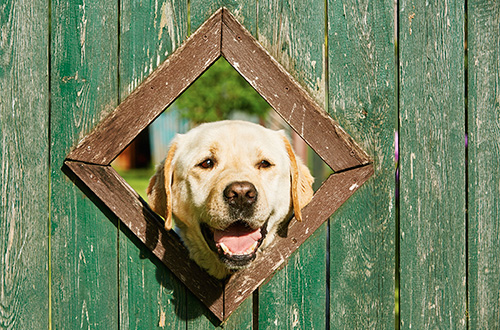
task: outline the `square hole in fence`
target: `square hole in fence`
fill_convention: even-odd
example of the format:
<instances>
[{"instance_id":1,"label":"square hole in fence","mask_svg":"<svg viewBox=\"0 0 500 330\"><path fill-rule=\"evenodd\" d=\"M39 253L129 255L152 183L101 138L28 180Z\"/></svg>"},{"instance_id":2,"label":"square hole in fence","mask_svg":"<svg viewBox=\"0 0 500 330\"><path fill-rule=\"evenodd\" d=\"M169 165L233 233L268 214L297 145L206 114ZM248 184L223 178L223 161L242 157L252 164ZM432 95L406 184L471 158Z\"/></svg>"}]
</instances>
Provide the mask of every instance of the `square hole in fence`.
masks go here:
<instances>
[{"instance_id":1,"label":"square hole in fence","mask_svg":"<svg viewBox=\"0 0 500 330\"><path fill-rule=\"evenodd\" d=\"M170 106L131 142L129 146L114 159L111 165L143 199L147 200L146 190L150 179L155 171L155 167L165 159L170 145L175 136L186 132L202 123L224 120L242 120L256 123L271 129L284 131L296 154L309 168L314 178L314 190L316 190L332 171L286 122L272 108L222 56L206 71Z\"/></svg>"},{"instance_id":2,"label":"square hole in fence","mask_svg":"<svg viewBox=\"0 0 500 330\"><path fill-rule=\"evenodd\" d=\"M370 159L342 129L262 47L226 9L220 9L199 28L193 35L162 64L106 118L68 155L65 164L97 197L104 204L221 320L226 319L236 307L278 269L293 252L351 195L372 175L373 171ZM216 62L221 56L225 59L279 115L319 156L335 173L329 176L315 193L309 204L301 210L303 221L290 220L285 237L278 237L245 268L236 272L228 278L222 281L212 277L188 257L189 253L173 232L164 229L162 220L151 209L110 165L115 158L159 116L178 99L178 103L192 103L191 99L183 100L182 94L199 77L212 65L228 65L223 60ZM207 111L200 109L197 114L205 115ZM245 98L238 94L236 103ZM213 109L216 114L222 109Z\"/></svg>"}]
</instances>

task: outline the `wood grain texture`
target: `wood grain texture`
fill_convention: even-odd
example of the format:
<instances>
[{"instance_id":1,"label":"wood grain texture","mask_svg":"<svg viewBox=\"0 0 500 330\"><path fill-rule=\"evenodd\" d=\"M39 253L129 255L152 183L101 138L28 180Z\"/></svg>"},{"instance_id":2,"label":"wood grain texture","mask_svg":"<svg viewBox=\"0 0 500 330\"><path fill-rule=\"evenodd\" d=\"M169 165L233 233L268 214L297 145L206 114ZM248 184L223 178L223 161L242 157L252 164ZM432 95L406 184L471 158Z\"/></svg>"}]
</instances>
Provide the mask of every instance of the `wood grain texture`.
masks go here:
<instances>
[{"instance_id":1,"label":"wood grain texture","mask_svg":"<svg viewBox=\"0 0 500 330\"><path fill-rule=\"evenodd\" d=\"M246 29L254 35L256 34L257 18L257 1L231 0L190 0L190 30L194 31L207 19L216 11L223 7L233 14L239 22L244 25Z\"/></svg>"},{"instance_id":2,"label":"wood grain texture","mask_svg":"<svg viewBox=\"0 0 500 330\"><path fill-rule=\"evenodd\" d=\"M296 252L292 254L279 271L277 271L270 281L259 288L259 329L324 329L326 325L326 296L327 292L326 273L326 223L324 223L300 247Z\"/></svg>"},{"instance_id":3,"label":"wood grain texture","mask_svg":"<svg viewBox=\"0 0 500 330\"><path fill-rule=\"evenodd\" d=\"M258 41L302 86L322 108L325 104L325 83L325 1L259 1ZM327 233L325 223L289 258L283 269L276 273L270 281L259 288L259 328L264 329L278 328L287 329L297 328L308 329L320 329L325 327L327 286L326 279L326 243ZM304 297L314 297L314 299L308 299ZM320 177L315 179L321 181Z\"/></svg>"},{"instance_id":4,"label":"wood grain texture","mask_svg":"<svg viewBox=\"0 0 500 330\"><path fill-rule=\"evenodd\" d=\"M186 288L164 264L137 238L120 224L119 245L120 315L120 327L124 329L186 329ZM165 0L161 1L120 1L120 47L119 51L120 101L122 101L177 48L181 45L187 35L187 1Z\"/></svg>"},{"instance_id":5,"label":"wood grain texture","mask_svg":"<svg viewBox=\"0 0 500 330\"><path fill-rule=\"evenodd\" d=\"M277 0L260 0L258 10L258 32L257 40L269 53L275 59L303 86L320 106L324 106L326 85L325 74L325 58L326 54L325 35L325 2L314 0L300 2Z\"/></svg>"},{"instance_id":6,"label":"wood grain texture","mask_svg":"<svg viewBox=\"0 0 500 330\"><path fill-rule=\"evenodd\" d=\"M373 159L374 176L332 216L330 231L330 278L330 328L335 329L347 328L356 329L388 329L394 326L395 209L394 150L394 133L397 129L397 108L395 79L394 24L394 4L392 0L370 1L345 1L329 0L328 5L328 88L329 112Z\"/></svg>"},{"instance_id":7,"label":"wood grain texture","mask_svg":"<svg viewBox=\"0 0 500 330\"><path fill-rule=\"evenodd\" d=\"M44 1L1 1L0 10L0 151L0 329L47 329L49 322L48 257L49 161L48 157L49 147L48 127L49 123L48 66L48 11Z\"/></svg>"},{"instance_id":8,"label":"wood grain texture","mask_svg":"<svg viewBox=\"0 0 500 330\"><path fill-rule=\"evenodd\" d=\"M190 292L188 292L186 296L187 304L188 308L187 313L187 328L195 330L210 329L216 329L243 330L245 329L249 330L254 329L253 316L253 306L254 302L251 296L246 298L228 318L223 320L217 319L203 303Z\"/></svg>"},{"instance_id":9,"label":"wood grain texture","mask_svg":"<svg viewBox=\"0 0 500 330\"><path fill-rule=\"evenodd\" d=\"M52 325L53 329L118 329L118 311L117 228L61 171L65 157L74 145L117 105L118 94L117 73L117 48L118 22L116 2L90 1L52 1L51 14L51 89L51 245Z\"/></svg>"},{"instance_id":10,"label":"wood grain texture","mask_svg":"<svg viewBox=\"0 0 500 330\"><path fill-rule=\"evenodd\" d=\"M401 327L405 329L414 328L422 329L438 325L443 328L465 329L466 325L466 272L465 169L464 44L464 7L461 1L426 3L419 1L402 1L400 5L399 19L400 51L400 143L401 176L400 207L401 227L400 238L401 258Z\"/></svg>"},{"instance_id":11,"label":"wood grain texture","mask_svg":"<svg viewBox=\"0 0 500 330\"><path fill-rule=\"evenodd\" d=\"M227 60L250 84L316 152L334 171L342 170L366 164L370 162L368 155L362 150L357 145L345 132L312 98L277 61L273 59L265 49L244 29L238 23L231 15L223 15L223 32L222 53Z\"/></svg>"},{"instance_id":12,"label":"wood grain texture","mask_svg":"<svg viewBox=\"0 0 500 330\"><path fill-rule=\"evenodd\" d=\"M220 38L221 12L219 11L208 20L180 47L166 60L139 86L90 134L86 136L71 153L68 158L74 160L78 160L101 165L107 165L148 125L159 115L200 75L220 56Z\"/></svg>"},{"instance_id":13,"label":"wood grain texture","mask_svg":"<svg viewBox=\"0 0 500 330\"><path fill-rule=\"evenodd\" d=\"M469 225L468 229L469 275L468 281L469 295L469 329L500 329L500 249L500 164L500 80L499 76L500 66L500 1L468 1L468 7L468 103L469 155L468 178L469 198L468 209Z\"/></svg>"}]
</instances>

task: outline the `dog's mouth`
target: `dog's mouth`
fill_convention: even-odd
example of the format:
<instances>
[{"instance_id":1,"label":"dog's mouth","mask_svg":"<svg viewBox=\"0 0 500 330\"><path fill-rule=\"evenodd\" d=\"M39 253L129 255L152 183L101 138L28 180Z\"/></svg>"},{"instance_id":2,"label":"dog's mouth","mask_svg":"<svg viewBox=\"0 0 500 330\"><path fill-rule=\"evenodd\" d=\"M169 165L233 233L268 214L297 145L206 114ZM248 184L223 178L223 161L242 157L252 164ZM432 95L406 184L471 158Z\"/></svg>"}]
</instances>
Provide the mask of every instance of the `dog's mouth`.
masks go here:
<instances>
[{"instance_id":1,"label":"dog's mouth","mask_svg":"<svg viewBox=\"0 0 500 330\"><path fill-rule=\"evenodd\" d=\"M214 252L218 254L219 258L229 269L234 270L243 268L255 259L257 251L265 237L267 233L266 227L267 222L261 227L253 230L248 224L242 221L237 221L224 230L215 229L204 223L202 223L201 227L203 235L208 245Z\"/></svg>"}]
</instances>

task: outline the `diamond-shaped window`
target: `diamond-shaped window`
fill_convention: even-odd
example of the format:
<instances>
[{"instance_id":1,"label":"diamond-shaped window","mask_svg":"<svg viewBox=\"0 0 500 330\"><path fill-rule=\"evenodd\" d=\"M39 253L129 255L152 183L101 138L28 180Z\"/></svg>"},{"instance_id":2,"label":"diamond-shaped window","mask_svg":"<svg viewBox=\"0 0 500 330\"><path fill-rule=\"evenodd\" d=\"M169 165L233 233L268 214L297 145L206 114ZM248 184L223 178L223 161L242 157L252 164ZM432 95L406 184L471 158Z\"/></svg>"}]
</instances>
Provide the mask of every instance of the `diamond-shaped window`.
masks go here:
<instances>
[{"instance_id":1,"label":"diamond-shaped window","mask_svg":"<svg viewBox=\"0 0 500 330\"><path fill-rule=\"evenodd\" d=\"M287 258L373 174L371 160L348 135L309 95L293 78L226 9L222 8L215 13L139 86L68 155L65 161L66 168L74 175L152 251L220 320L225 320L248 296L285 263ZM136 137L209 67L221 56L227 60L324 161L334 171L315 193L313 199L302 211L303 222L291 220L286 237L279 237L247 268L237 272L225 281L215 280L188 257L188 252L175 234L164 229L162 220L117 173L110 164L125 148Z\"/></svg>"}]
</instances>

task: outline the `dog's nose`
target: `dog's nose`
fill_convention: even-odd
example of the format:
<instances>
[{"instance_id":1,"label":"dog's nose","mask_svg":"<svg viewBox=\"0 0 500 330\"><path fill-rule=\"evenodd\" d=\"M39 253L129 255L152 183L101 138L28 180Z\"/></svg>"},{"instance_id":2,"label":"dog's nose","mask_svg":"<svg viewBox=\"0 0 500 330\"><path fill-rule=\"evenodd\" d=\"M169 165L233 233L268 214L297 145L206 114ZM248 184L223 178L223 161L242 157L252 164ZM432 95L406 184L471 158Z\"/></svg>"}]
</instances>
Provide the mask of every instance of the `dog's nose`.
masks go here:
<instances>
[{"instance_id":1,"label":"dog's nose","mask_svg":"<svg viewBox=\"0 0 500 330\"><path fill-rule=\"evenodd\" d=\"M228 204L233 207L242 210L251 207L255 202L257 198L257 191L255 187L252 183L245 181L241 182L234 182L230 184L225 188L224 192L224 197Z\"/></svg>"}]
</instances>

